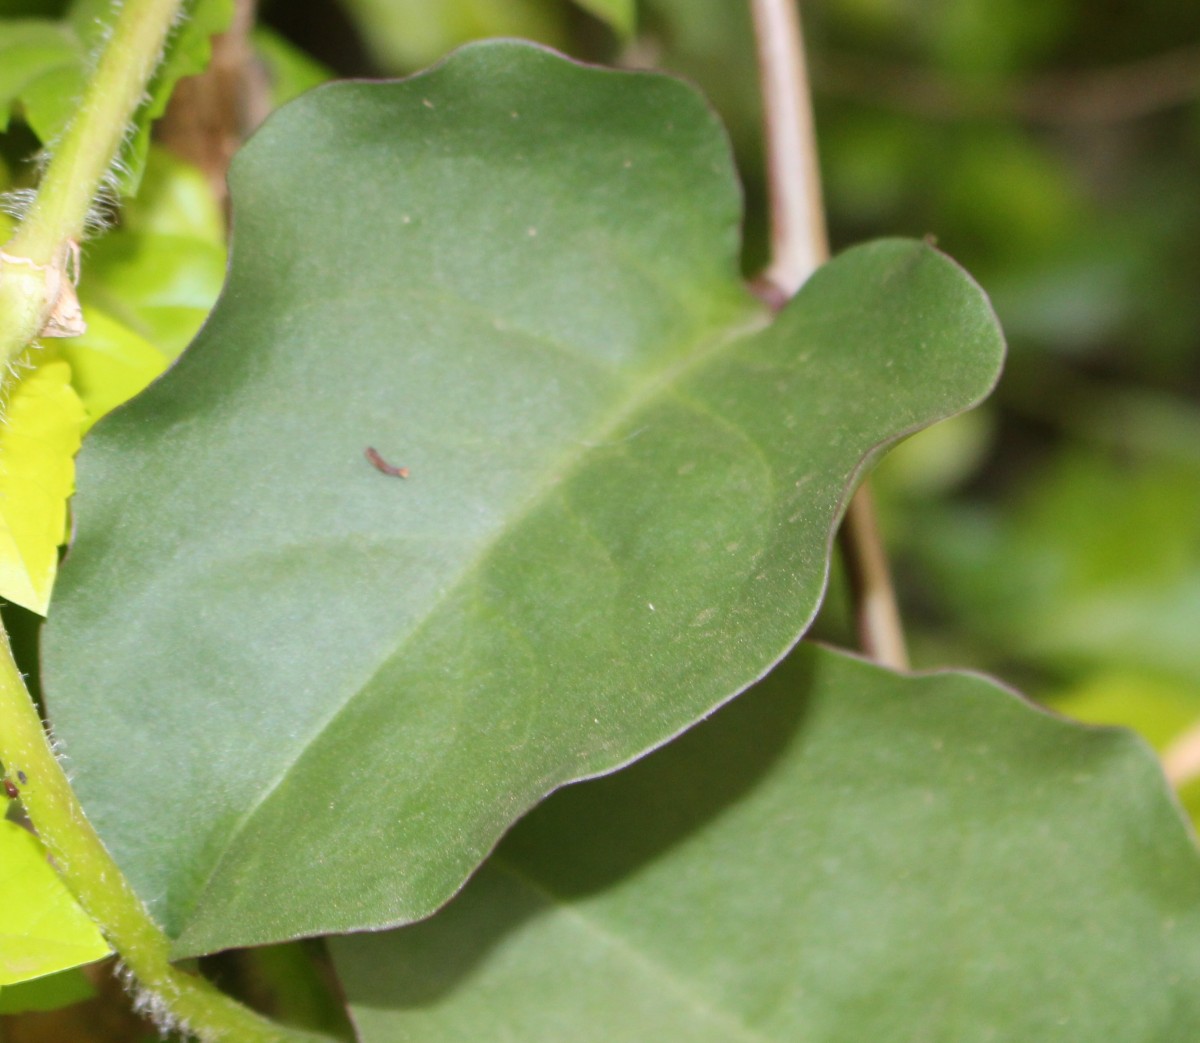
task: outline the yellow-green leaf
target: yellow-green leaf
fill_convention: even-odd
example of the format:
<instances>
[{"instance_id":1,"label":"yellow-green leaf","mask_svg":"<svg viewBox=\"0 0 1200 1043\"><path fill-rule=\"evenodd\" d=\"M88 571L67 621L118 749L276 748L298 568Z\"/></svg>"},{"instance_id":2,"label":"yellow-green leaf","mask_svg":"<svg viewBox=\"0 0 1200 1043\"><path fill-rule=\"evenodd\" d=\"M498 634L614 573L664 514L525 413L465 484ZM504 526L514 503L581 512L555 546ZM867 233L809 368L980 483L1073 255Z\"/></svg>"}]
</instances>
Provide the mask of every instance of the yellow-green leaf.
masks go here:
<instances>
[{"instance_id":1,"label":"yellow-green leaf","mask_svg":"<svg viewBox=\"0 0 1200 1043\"><path fill-rule=\"evenodd\" d=\"M44 616L57 568L58 548L64 533L67 499L73 489L73 457L79 446L84 415L80 399L70 385L71 367L62 359L48 359L27 373L13 386L0 430L0 596Z\"/></svg>"},{"instance_id":2,"label":"yellow-green leaf","mask_svg":"<svg viewBox=\"0 0 1200 1043\"><path fill-rule=\"evenodd\" d=\"M57 349L70 364L74 386L86 411L85 430L102 416L140 391L165 369L169 360L156 346L126 325L99 308L89 307L84 312L88 327L87 332L80 337L64 341Z\"/></svg>"},{"instance_id":3,"label":"yellow-green leaf","mask_svg":"<svg viewBox=\"0 0 1200 1043\"><path fill-rule=\"evenodd\" d=\"M104 958L111 951L93 922L74 900L48 863L45 851L37 838L13 822L0 821L0 863L3 867L3 886L0 890L0 985L10 985Z\"/></svg>"}]
</instances>

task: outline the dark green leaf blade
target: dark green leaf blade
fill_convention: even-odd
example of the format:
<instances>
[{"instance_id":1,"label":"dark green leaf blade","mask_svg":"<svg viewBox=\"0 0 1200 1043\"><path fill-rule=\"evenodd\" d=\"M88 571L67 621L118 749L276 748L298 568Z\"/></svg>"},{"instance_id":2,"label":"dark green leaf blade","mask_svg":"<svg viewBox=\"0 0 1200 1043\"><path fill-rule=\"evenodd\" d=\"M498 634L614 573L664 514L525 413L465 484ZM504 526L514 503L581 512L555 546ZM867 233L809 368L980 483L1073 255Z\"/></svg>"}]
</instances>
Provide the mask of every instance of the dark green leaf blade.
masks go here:
<instances>
[{"instance_id":1,"label":"dark green leaf blade","mask_svg":"<svg viewBox=\"0 0 1200 1043\"><path fill-rule=\"evenodd\" d=\"M428 74L397 84L344 84L320 89L272 118L235 164L236 239L229 283L210 321L178 365L144 396L100 424L80 460L76 539L60 579L45 643L45 684L89 814L184 953L427 916L455 890L514 819L563 782L615 769L685 728L764 674L808 625L822 593L832 528L864 460L897 436L973 404L995 380L1003 345L985 297L952 262L920 243L885 242L851 252L821 271L771 327L737 280L738 194L724 137L697 95L673 79L587 69L525 44L469 47ZM363 458L367 446L411 470L408 481L381 474Z\"/></svg>"},{"instance_id":2,"label":"dark green leaf blade","mask_svg":"<svg viewBox=\"0 0 1200 1043\"><path fill-rule=\"evenodd\" d=\"M1079 727L1040 711L982 677L959 674L901 677L827 649L804 645L761 685L671 746L618 775L560 792L515 829L460 897L430 921L397 931L333 939L333 951L363 1043L504 1037L525 1040L768 1040L843 1043L868 1039L1157 1043L1200 1035L1200 1002L1192 985L1200 971L1200 871L1196 853L1149 750L1128 733Z\"/></svg>"}]
</instances>

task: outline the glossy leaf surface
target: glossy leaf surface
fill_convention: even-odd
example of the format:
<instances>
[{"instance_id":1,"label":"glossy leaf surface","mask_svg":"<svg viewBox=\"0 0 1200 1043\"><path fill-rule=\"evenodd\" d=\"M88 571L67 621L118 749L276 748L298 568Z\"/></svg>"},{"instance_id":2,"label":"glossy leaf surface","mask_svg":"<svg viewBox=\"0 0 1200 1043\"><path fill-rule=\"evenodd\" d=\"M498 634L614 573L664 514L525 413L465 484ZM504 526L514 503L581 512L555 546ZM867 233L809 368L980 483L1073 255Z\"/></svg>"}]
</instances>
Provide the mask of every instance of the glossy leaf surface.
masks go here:
<instances>
[{"instance_id":1,"label":"glossy leaf surface","mask_svg":"<svg viewBox=\"0 0 1200 1043\"><path fill-rule=\"evenodd\" d=\"M949 260L921 243L887 241L850 252L821 271L771 325L737 278L739 194L721 129L692 89L668 78L587 69L525 44L469 47L430 73L399 84L341 84L317 90L274 116L234 164L235 245L228 287L195 343L164 378L96 428L81 457L76 533L45 637L43 677L56 727L71 753L78 789L99 831L184 952L419 919L445 901L516 818L563 782L612 770L679 732L764 674L808 625L821 596L832 529L863 463L890 440L974 403L994 381L1003 346L981 291ZM411 472L407 480L381 473L364 458L368 446Z\"/></svg>"},{"instance_id":2,"label":"glossy leaf surface","mask_svg":"<svg viewBox=\"0 0 1200 1043\"><path fill-rule=\"evenodd\" d=\"M1128 733L1075 726L1036 709L982 677L958 674L900 677L827 649L804 646L762 684L693 732L618 775L560 792L517 827L455 902L428 922L393 932L334 939L333 951L363 1043L476 1039L762 1041L950 1040L1157 1043L1200 1036L1200 863L1149 750Z\"/></svg>"}]
</instances>

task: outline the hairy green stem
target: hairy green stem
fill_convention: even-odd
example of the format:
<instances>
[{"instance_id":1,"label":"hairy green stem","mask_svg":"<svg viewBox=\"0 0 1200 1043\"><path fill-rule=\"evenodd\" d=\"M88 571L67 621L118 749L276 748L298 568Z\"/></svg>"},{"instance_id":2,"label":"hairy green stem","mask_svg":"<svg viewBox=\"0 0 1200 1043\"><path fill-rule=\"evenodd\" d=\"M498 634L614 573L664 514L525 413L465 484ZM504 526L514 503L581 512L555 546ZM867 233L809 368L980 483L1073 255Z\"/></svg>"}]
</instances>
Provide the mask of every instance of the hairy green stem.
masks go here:
<instances>
[{"instance_id":1,"label":"hairy green stem","mask_svg":"<svg viewBox=\"0 0 1200 1043\"><path fill-rule=\"evenodd\" d=\"M50 262L64 241L81 239L86 217L119 151L131 119L144 98L146 86L159 63L167 35L179 11L181 0L125 0L88 84L78 112L66 130L39 185L37 197L7 250L42 264Z\"/></svg>"},{"instance_id":2,"label":"hairy green stem","mask_svg":"<svg viewBox=\"0 0 1200 1043\"><path fill-rule=\"evenodd\" d=\"M287 1030L264 1019L222 993L202 978L183 972L168 962L169 940L150 916L91 826L50 745L41 720L14 661L6 633L0 627L0 760L66 885L85 911L96 921L134 979L143 1006L163 1025L185 1030L204 1040L226 1040L241 1043L283 1043L320 1038Z\"/></svg>"},{"instance_id":3,"label":"hairy green stem","mask_svg":"<svg viewBox=\"0 0 1200 1043\"><path fill-rule=\"evenodd\" d=\"M114 164L135 111L143 101L145 89L160 60L167 35L180 10L182 0L126 0L120 7L112 30L74 116L52 156L31 207L12 238L0 253L0 365L11 363L36 337L48 331L71 276L72 249L82 239L87 217Z\"/></svg>"}]
</instances>

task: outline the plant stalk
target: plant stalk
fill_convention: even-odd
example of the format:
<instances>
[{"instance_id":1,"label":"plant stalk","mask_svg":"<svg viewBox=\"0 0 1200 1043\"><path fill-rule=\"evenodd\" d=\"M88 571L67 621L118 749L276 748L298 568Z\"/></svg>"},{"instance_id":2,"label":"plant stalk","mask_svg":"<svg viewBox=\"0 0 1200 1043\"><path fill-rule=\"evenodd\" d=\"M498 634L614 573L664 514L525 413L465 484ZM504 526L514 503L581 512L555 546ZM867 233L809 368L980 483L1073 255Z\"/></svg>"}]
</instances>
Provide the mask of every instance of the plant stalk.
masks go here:
<instances>
[{"instance_id":1,"label":"plant stalk","mask_svg":"<svg viewBox=\"0 0 1200 1043\"><path fill-rule=\"evenodd\" d=\"M763 276L771 300L790 298L816 269L829 258L829 247L821 192L815 132L799 15L795 0L750 0L757 44L762 99L770 218L771 261ZM907 670L909 665L900 614L868 484L864 481L851 500L841 528L842 549L853 588L856 620L860 643L868 657L892 669Z\"/></svg>"},{"instance_id":2,"label":"plant stalk","mask_svg":"<svg viewBox=\"0 0 1200 1043\"><path fill-rule=\"evenodd\" d=\"M165 41L183 0L124 0L77 110L51 158L32 204L11 240L0 250L0 365L11 364L39 335L61 336L83 331L74 295L72 266L91 210L113 168L132 117L143 100L145 89L161 58ZM73 321L61 321L64 313Z\"/></svg>"}]
</instances>

